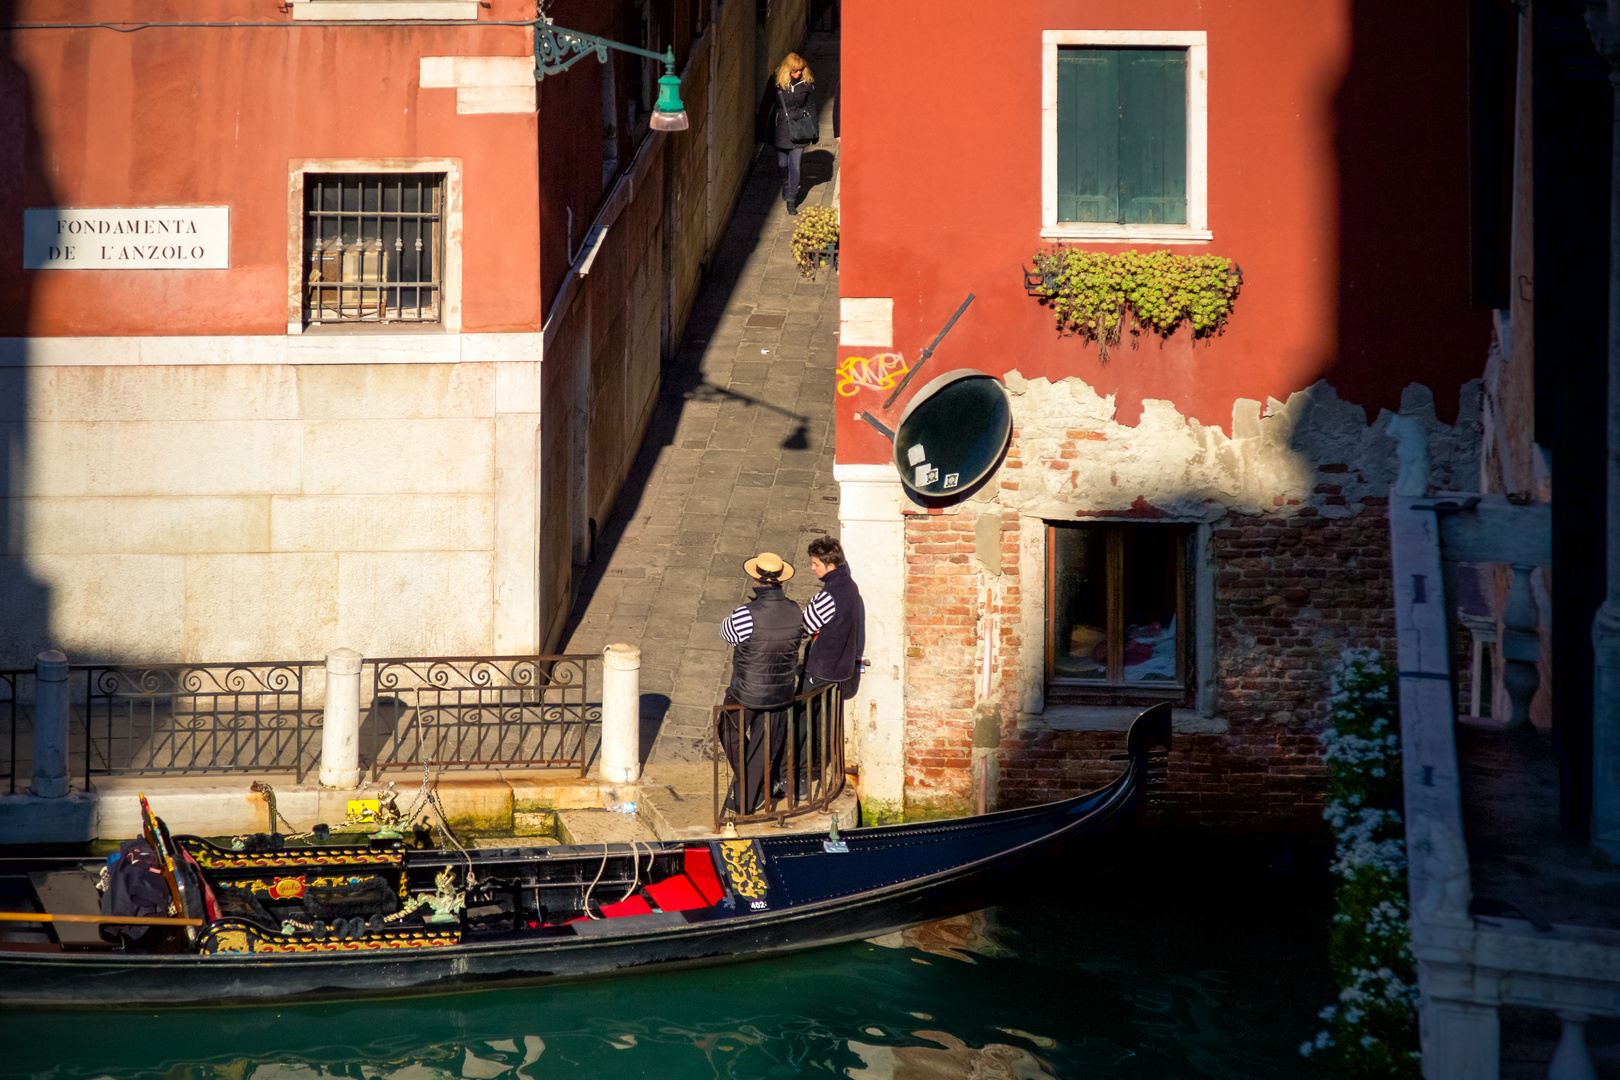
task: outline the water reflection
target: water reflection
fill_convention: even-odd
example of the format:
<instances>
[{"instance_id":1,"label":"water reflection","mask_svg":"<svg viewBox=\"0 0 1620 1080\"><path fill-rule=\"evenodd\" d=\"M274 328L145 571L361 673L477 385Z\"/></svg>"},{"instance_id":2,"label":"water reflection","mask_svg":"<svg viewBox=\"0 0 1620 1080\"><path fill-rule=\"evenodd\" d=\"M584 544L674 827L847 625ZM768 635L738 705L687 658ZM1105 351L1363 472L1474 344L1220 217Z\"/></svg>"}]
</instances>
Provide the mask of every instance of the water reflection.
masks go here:
<instances>
[{"instance_id":1,"label":"water reflection","mask_svg":"<svg viewBox=\"0 0 1620 1080\"><path fill-rule=\"evenodd\" d=\"M1314 1031L1313 1005L1331 994L1324 958L1325 896L1203 890L1193 905L1187 891L1119 883L1086 896L1060 886L1000 908L890 936L768 961L591 983L413 999L161 1012L6 1011L0 1015L0 1077L60 1080L542 1080L650 1076L665 1080L769 1080L799 1076L897 1080L999 1080L1292 1077L1298 1069L1293 1047Z\"/></svg>"}]
</instances>

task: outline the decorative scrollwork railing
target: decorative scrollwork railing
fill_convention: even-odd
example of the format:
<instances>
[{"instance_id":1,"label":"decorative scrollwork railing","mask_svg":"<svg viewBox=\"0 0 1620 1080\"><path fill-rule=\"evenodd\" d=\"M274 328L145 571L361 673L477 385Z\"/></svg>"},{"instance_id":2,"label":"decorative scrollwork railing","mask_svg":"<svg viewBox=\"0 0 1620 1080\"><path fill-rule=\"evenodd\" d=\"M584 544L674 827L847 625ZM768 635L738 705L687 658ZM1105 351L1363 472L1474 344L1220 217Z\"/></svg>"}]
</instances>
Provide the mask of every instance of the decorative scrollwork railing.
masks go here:
<instances>
[{"instance_id":1,"label":"decorative scrollwork railing","mask_svg":"<svg viewBox=\"0 0 1620 1080\"><path fill-rule=\"evenodd\" d=\"M433 764L456 766L576 767L585 775L601 722L599 654L545 656L369 659L371 706L362 723L361 752L375 779L384 768Z\"/></svg>"},{"instance_id":2,"label":"decorative scrollwork railing","mask_svg":"<svg viewBox=\"0 0 1620 1080\"><path fill-rule=\"evenodd\" d=\"M205 773L239 770L293 772L299 782L318 762L323 709L310 698L309 675L323 666L318 662L169 665L83 665L86 681L84 711L87 746L85 773L87 787L91 775Z\"/></svg>"},{"instance_id":3,"label":"decorative scrollwork railing","mask_svg":"<svg viewBox=\"0 0 1620 1080\"><path fill-rule=\"evenodd\" d=\"M25 679L31 679L34 673L31 669L0 669L0 771L0 778L6 780L6 793L15 794L17 789L19 755L18 750L19 729L24 719L22 712L19 707L19 684Z\"/></svg>"}]
</instances>

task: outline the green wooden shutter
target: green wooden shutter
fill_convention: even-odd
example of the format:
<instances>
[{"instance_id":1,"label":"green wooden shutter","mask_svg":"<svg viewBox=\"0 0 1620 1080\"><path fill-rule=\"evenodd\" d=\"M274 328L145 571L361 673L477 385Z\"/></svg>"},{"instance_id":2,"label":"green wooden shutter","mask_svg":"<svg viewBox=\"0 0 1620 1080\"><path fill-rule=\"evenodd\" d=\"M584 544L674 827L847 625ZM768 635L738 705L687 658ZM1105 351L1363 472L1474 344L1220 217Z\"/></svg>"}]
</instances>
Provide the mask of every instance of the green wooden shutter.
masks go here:
<instances>
[{"instance_id":1,"label":"green wooden shutter","mask_svg":"<svg viewBox=\"0 0 1620 1080\"><path fill-rule=\"evenodd\" d=\"M1059 222L1119 222L1120 50L1062 48L1058 49L1057 112L1057 185Z\"/></svg>"},{"instance_id":2,"label":"green wooden shutter","mask_svg":"<svg viewBox=\"0 0 1620 1080\"><path fill-rule=\"evenodd\" d=\"M1123 223L1186 224L1186 52L1182 50L1131 50L1121 50L1119 93L1120 100L1119 201Z\"/></svg>"}]
</instances>

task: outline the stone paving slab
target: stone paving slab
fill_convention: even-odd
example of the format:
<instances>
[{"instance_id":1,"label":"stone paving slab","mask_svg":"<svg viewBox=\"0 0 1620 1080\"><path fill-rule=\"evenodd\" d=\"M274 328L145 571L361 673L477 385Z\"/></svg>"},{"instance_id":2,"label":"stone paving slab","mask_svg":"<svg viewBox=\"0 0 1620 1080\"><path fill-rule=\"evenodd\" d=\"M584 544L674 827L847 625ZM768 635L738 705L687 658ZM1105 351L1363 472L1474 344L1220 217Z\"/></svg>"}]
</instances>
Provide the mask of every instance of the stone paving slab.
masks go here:
<instances>
[{"instance_id":1,"label":"stone paving slab","mask_svg":"<svg viewBox=\"0 0 1620 1080\"><path fill-rule=\"evenodd\" d=\"M711 715L729 677L730 650L719 637L720 621L749 595L741 562L764 549L778 552L799 571L785 589L802 606L819 590L804 549L817 536L837 533L837 490L832 476L834 425L833 396L838 319L837 272L823 270L813 282L797 275L790 240L799 218L786 215L774 153L763 147L695 304L682 347L663 372L660 397L636 464L601 535L564 636L563 652L586 653L620 641L642 647L643 739L657 726L643 752L651 764L709 761ZM817 168L805 168L803 206L834 205L830 103L838 80L837 37L816 34L805 49L822 85L824 142L813 150Z\"/></svg>"}]
</instances>

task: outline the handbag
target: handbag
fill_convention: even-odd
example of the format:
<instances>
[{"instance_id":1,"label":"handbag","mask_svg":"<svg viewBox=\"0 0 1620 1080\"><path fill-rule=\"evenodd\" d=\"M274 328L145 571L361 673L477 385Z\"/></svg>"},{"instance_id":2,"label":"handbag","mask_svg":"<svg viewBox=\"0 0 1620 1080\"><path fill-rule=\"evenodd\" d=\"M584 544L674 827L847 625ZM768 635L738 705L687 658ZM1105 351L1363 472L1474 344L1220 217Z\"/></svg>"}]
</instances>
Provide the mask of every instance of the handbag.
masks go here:
<instances>
[{"instance_id":1,"label":"handbag","mask_svg":"<svg viewBox=\"0 0 1620 1080\"><path fill-rule=\"evenodd\" d=\"M790 140L796 144L807 144L817 141L819 137L819 121L810 111L807 106L790 107L787 103L784 92L779 89L778 94Z\"/></svg>"}]
</instances>

